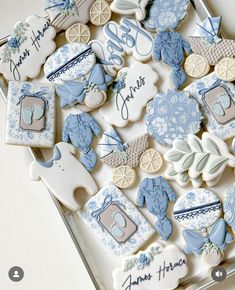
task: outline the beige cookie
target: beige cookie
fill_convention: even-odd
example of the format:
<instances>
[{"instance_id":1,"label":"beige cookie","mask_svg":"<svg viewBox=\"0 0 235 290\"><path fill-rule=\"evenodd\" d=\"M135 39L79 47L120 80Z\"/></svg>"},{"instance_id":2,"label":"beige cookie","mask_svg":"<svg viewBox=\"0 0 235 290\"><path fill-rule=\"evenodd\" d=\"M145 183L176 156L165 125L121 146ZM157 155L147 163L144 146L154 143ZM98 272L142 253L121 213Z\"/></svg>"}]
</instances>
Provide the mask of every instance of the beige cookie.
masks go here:
<instances>
[{"instance_id":1,"label":"beige cookie","mask_svg":"<svg viewBox=\"0 0 235 290\"><path fill-rule=\"evenodd\" d=\"M109 4L104 0L98 0L94 2L90 9L90 22L95 25L98 26L104 25L105 24L110 20L112 12L111 11Z\"/></svg>"},{"instance_id":2,"label":"beige cookie","mask_svg":"<svg viewBox=\"0 0 235 290\"><path fill-rule=\"evenodd\" d=\"M114 169L113 168L112 176L112 180L115 185L120 188L130 188L134 183L136 179L136 174L134 170L130 167L126 165L122 165L124 166L120 166Z\"/></svg>"},{"instance_id":3,"label":"beige cookie","mask_svg":"<svg viewBox=\"0 0 235 290\"><path fill-rule=\"evenodd\" d=\"M235 59L233 58L225 57L227 58L223 58L215 67L215 72L218 77L222 80L231 82L235 80Z\"/></svg>"},{"instance_id":4,"label":"beige cookie","mask_svg":"<svg viewBox=\"0 0 235 290\"><path fill-rule=\"evenodd\" d=\"M80 23L75 23L75 24L68 28L65 33L66 40L70 43L78 42L79 43L83 43L85 44L89 42L91 34L90 31L89 27L87 25Z\"/></svg>"},{"instance_id":5,"label":"beige cookie","mask_svg":"<svg viewBox=\"0 0 235 290\"><path fill-rule=\"evenodd\" d=\"M160 155L155 149L151 148L150 148L143 153L140 158L140 168L144 171L148 173L154 173L158 171L161 168L162 164L162 159Z\"/></svg>"},{"instance_id":6,"label":"beige cookie","mask_svg":"<svg viewBox=\"0 0 235 290\"><path fill-rule=\"evenodd\" d=\"M207 60L203 57L199 55L195 54L192 54L188 56L185 62L184 68L186 73L191 77L196 78L200 78L204 76L209 73L210 67L210 66Z\"/></svg>"}]
</instances>

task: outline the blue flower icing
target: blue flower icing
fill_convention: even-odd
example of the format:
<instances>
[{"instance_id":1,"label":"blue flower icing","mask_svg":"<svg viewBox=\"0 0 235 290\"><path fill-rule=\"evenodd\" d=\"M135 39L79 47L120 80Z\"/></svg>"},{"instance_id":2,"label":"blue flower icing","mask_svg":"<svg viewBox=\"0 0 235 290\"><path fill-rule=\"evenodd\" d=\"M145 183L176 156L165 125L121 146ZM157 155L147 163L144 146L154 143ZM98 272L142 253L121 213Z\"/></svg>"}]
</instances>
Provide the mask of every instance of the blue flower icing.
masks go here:
<instances>
[{"instance_id":1,"label":"blue flower icing","mask_svg":"<svg viewBox=\"0 0 235 290\"><path fill-rule=\"evenodd\" d=\"M138 192L137 201L137 205L140 207L144 207L145 203L148 210L158 218L157 223L156 221L155 227L160 236L165 240L169 239L173 231L172 221L166 216L166 212L168 205L169 201L176 201L176 195L174 191L167 182L162 176L159 176L154 178L146 178L141 181Z\"/></svg>"},{"instance_id":2,"label":"blue flower icing","mask_svg":"<svg viewBox=\"0 0 235 290\"><path fill-rule=\"evenodd\" d=\"M189 97L189 94L182 91L169 90L165 93L160 92L155 96L152 101L149 102L147 106L147 112L145 116L145 123L147 127L147 131L159 144L168 145L172 145L174 139L185 139L189 133L193 134L197 133L200 129L200 124L202 120L202 114L199 109L199 105L195 99Z\"/></svg>"},{"instance_id":3,"label":"blue flower icing","mask_svg":"<svg viewBox=\"0 0 235 290\"><path fill-rule=\"evenodd\" d=\"M184 84L186 79L186 75L184 71L181 66L184 58L184 53L188 54L191 52L191 48L188 42L184 40L180 34L176 32L172 32L168 31L169 32L159 32L156 36L154 41L153 54L153 59L156 61L162 60L166 64L172 67L171 78L174 85L177 89Z\"/></svg>"},{"instance_id":4,"label":"blue flower icing","mask_svg":"<svg viewBox=\"0 0 235 290\"><path fill-rule=\"evenodd\" d=\"M97 160L97 156L94 150L90 147L92 143L94 135L99 136L101 133L101 129L95 119L87 113L83 113L76 115L70 114L65 121L63 129L62 138L63 142L72 142L73 146L82 151L82 155L80 158L80 160L85 167L86 167L88 171L92 171L96 164Z\"/></svg>"},{"instance_id":5,"label":"blue flower icing","mask_svg":"<svg viewBox=\"0 0 235 290\"><path fill-rule=\"evenodd\" d=\"M229 188L227 192L226 193L223 205L224 214L224 218L228 225L229 224L232 228L235 233L235 184L233 184L233 186Z\"/></svg>"},{"instance_id":6,"label":"blue flower icing","mask_svg":"<svg viewBox=\"0 0 235 290\"><path fill-rule=\"evenodd\" d=\"M189 1L190 0L151 0L146 7L147 15L144 21L144 25L146 29L153 30L164 31L172 29L173 30L177 28L179 24L179 23L186 15L188 7Z\"/></svg>"}]
</instances>

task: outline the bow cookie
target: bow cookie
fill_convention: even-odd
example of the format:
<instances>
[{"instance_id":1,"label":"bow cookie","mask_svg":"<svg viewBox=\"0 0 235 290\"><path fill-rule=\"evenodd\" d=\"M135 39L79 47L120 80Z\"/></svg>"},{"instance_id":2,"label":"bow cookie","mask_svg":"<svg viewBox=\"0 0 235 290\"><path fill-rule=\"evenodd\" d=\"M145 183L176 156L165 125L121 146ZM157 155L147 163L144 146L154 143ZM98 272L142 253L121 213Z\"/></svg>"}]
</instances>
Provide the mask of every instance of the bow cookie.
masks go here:
<instances>
[{"instance_id":1,"label":"bow cookie","mask_svg":"<svg viewBox=\"0 0 235 290\"><path fill-rule=\"evenodd\" d=\"M183 251L187 254L193 253L197 255L202 255L206 263L210 265L216 265L220 263L222 259L223 253L222 251L226 248L227 244L232 242L233 238L231 234L227 232L225 220L221 218L216 223L213 227L209 235L204 236L192 230L183 230L183 236L186 242L186 244ZM213 262L214 259L217 262ZM217 260L216 258L217 255Z\"/></svg>"},{"instance_id":2,"label":"bow cookie","mask_svg":"<svg viewBox=\"0 0 235 290\"><path fill-rule=\"evenodd\" d=\"M56 90L57 95L61 98L60 104L62 108L75 105L76 103L83 104L90 108L96 108L100 106L105 102L106 98L106 93L108 85L112 81L112 77L105 73L101 65L100 64L96 64L93 69L88 79L83 82L71 81L67 81L62 85L57 87Z\"/></svg>"}]
</instances>

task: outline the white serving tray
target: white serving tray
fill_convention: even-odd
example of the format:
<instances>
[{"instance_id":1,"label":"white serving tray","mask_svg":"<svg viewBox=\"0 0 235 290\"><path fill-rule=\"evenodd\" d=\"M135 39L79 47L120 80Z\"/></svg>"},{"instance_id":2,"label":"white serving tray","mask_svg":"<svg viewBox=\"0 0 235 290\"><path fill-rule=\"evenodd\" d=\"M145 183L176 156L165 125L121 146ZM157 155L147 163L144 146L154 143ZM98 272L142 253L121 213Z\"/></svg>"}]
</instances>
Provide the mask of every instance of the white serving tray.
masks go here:
<instances>
[{"instance_id":1,"label":"white serving tray","mask_svg":"<svg viewBox=\"0 0 235 290\"><path fill-rule=\"evenodd\" d=\"M112 270L116 267L120 266L120 261L109 253L97 239L92 232L88 231L86 226L79 218L76 213L73 213L65 208L51 195L66 226L90 275L96 289L113 290L112 283ZM179 289L205 289L216 283L210 276L210 270L201 262L200 258L191 255L188 256L189 266L189 273L181 282ZM191 5L188 17L179 30L183 35L186 38L193 33L196 24L210 15L209 11L202 0L194 0ZM117 130L123 140L129 140L141 134L146 131L142 116L140 121L123 128ZM157 85L159 90L166 91L169 87L169 78L170 68L159 63L147 62L156 70L159 75L160 79ZM226 190L234 181L233 169L227 169L217 186L211 189L217 194L222 197ZM99 162L94 173L94 177L99 187L106 185L108 181L107 176L111 177L111 170ZM235 248L232 243L225 252L225 258L223 265L226 269L229 276L235 272ZM57 141L60 141L61 131L63 124L63 120L71 113L79 113L79 107L71 109L61 110L58 104L57 111ZM128 190L123 190L124 194L135 203L139 181L147 175L136 168L138 178L136 186ZM181 249L184 243L180 232L182 230L172 217L174 228L174 233L169 242L177 244ZM51 152L47 150L41 150L29 148L33 158L40 159L49 159ZM192 187L181 188L174 182L170 182L178 196L192 189ZM102 29L98 28L92 27L92 38L103 39ZM107 125L97 112L92 112L92 114L99 123L104 131L107 127ZM150 145L156 148L162 155L167 149L152 140ZM60 46L65 43L64 34L60 33L57 37L57 42ZM6 98L7 83L2 78L0 84L4 95ZM143 209L142 212L154 225L155 217ZM160 172L156 175L164 175L165 163ZM81 193L80 197L84 202L88 197ZM48 82L42 74L39 80L44 82ZM149 243L160 238L156 235ZM133 60L130 56L127 63L131 63ZM96 148L98 142L97 138L93 147ZM167 211L172 213L172 204ZM192 81L189 78L188 84ZM5 39L1 39L3 44ZM148 246L147 243L144 248Z\"/></svg>"}]
</instances>

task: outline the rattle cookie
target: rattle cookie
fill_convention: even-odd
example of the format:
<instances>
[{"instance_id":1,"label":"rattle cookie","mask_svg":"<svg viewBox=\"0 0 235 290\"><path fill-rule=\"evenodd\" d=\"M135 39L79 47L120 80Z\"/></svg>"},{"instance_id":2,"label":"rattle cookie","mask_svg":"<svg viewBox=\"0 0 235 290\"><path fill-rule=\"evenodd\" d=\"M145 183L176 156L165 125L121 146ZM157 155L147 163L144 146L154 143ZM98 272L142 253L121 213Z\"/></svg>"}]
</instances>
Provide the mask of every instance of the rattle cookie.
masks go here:
<instances>
[{"instance_id":1,"label":"rattle cookie","mask_svg":"<svg viewBox=\"0 0 235 290\"><path fill-rule=\"evenodd\" d=\"M93 231L106 248L111 251L114 256L122 256L129 255L136 252L143 244L147 242L154 233L154 229L144 217L137 209L132 202L128 200L122 192L113 184L111 183L104 187L86 203L78 213L79 217L84 221L89 229Z\"/></svg>"},{"instance_id":2,"label":"rattle cookie","mask_svg":"<svg viewBox=\"0 0 235 290\"><path fill-rule=\"evenodd\" d=\"M6 137L5 139L7 144L49 148L54 147L55 137L55 91L52 86L34 82L22 82L10 81L8 86L6 124Z\"/></svg>"},{"instance_id":3,"label":"rattle cookie","mask_svg":"<svg viewBox=\"0 0 235 290\"><path fill-rule=\"evenodd\" d=\"M157 217L157 221L155 225L156 230L159 234L164 240L168 240L172 234L173 228L171 220L166 216L166 212L168 205L169 201L175 201L177 197L174 191L164 178L161 176L153 178L146 178L142 180L139 186L137 198L137 206L142 208L146 204L147 209L153 214Z\"/></svg>"},{"instance_id":4,"label":"rattle cookie","mask_svg":"<svg viewBox=\"0 0 235 290\"><path fill-rule=\"evenodd\" d=\"M81 207L75 198L74 193L76 189L81 188L85 189L88 194L93 195L99 190L93 178L83 165L79 162L75 156L76 150L71 144L61 142L54 145L54 156L49 160L45 162L37 161L33 161L30 166L30 170L29 172L31 180L37 181L41 180L50 191L62 204L68 208L73 211L77 211Z\"/></svg>"},{"instance_id":5,"label":"rattle cookie","mask_svg":"<svg viewBox=\"0 0 235 290\"><path fill-rule=\"evenodd\" d=\"M62 142L71 142L73 146L82 152L80 159L81 163L85 166L88 171L92 171L97 163L97 155L95 151L91 147L92 142L94 136L101 136L101 129L99 125L93 117L87 113L76 114L70 114L66 119L64 123L62 135Z\"/></svg>"},{"instance_id":6,"label":"rattle cookie","mask_svg":"<svg viewBox=\"0 0 235 290\"><path fill-rule=\"evenodd\" d=\"M179 283L179 279L184 277L188 272L187 260L185 255L179 248L172 244L170 244L163 246L157 243L152 243L146 250L140 251L136 254L123 258L122 265L113 271L113 281L115 290L126 289L132 289L132 285L134 285L133 289L140 290L158 289L165 290L176 289Z\"/></svg>"},{"instance_id":7,"label":"rattle cookie","mask_svg":"<svg viewBox=\"0 0 235 290\"><path fill-rule=\"evenodd\" d=\"M147 127L147 131L159 144L171 146L174 139L185 139L188 134L195 134L199 132L201 127L200 125L203 118L199 108L199 105L196 100L190 97L189 94L183 91L168 90L166 93L160 92L156 94L152 100L148 103L144 120Z\"/></svg>"},{"instance_id":8,"label":"rattle cookie","mask_svg":"<svg viewBox=\"0 0 235 290\"><path fill-rule=\"evenodd\" d=\"M56 46L54 39L56 35L56 31L51 25L48 19L39 17L35 15L31 15L23 22L17 22L14 27L13 33L8 38L7 43L0 47L0 71L4 76L6 80L20 81L24 81L28 78L36 78L40 73L41 67L45 62L47 57L55 50Z\"/></svg>"},{"instance_id":9,"label":"rattle cookie","mask_svg":"<svg viewBox=\"0 0 235 290\"><path fill-rule=\"evenodd\" d=\"M182 233L186 244L183 251L187 254L193 253L198 256L201 256L203 262L210 266L216 266L223 260L223 253L228 243L232 243L233 238L229 232L227 232L225 220L220 217L222 211L222 205L219 199L211 190L200 188L182 195L179 197L174 206L174 217L181 225L189 229L183 231ZM207 229L211 227L210 231Z\"/></svg>"},{"instance_id":10,"label":"rattle cookie","mask_svg":"<svg viewBox=\"0 0 235 290\"><path fill-rule=\"evenodd\" d=\"M99 144L101 155L100 161L113 169L112 174L112 179L115 185L121 188L127 188L131 187L134 183L136 179L136 174L133 168L137 167L140 163L140 167L144 169L144 171L151 173L156 172L161 167L162 163L161 157L158 152L153 149L152 148L150 153L148 149L148 136L149 135L145 134L133 139L127 143L123 143L119 136L113 128L103 133L102 139Z\"/></svg>"},{"instance_id":11,"label":"rattle cookie","mask_svg":"<svg viewBox=\"0 0 235 290\"><path fill-rule=\"evenodd\" d=\"M235 166L235 156L229 152L227 144L217 136L204 132L201 139L194 135L189 134L186 141L175 139L173 142L173 147L166 153L164 157L167 162L169 162L169 166L166 172L166 178L172 180L176 180L180 186L186 186L191 181L194 188L200 187L204 180L208 186L214 186L218 182L227 166L234 168Z\"/></svg>"}]
</instances>

